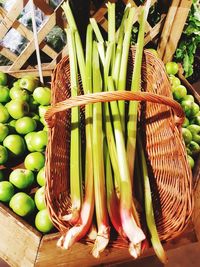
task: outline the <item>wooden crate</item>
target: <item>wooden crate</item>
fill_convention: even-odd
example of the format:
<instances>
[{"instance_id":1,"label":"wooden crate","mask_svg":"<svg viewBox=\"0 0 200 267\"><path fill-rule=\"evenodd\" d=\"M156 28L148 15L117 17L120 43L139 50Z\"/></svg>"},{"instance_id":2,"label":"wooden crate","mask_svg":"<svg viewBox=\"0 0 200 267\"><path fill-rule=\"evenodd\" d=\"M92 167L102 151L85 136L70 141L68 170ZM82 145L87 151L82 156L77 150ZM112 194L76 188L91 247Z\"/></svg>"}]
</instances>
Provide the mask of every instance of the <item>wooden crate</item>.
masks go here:
<instances>
[{"instance_id":1,"label":"wooden crate","mask_svg":"<svg viewBox=\"0 0 200 267\"><path fill-rule=\"evenodd\" d=\"M57 248L56 243L60 236L59 232L43 235L21 218L15 214L7 207L0 202L0 235L1 239L0 244L0 257L7 262L10 266L17 267L30 267L37 266L35 267L58 266L72 266L76 267L79 262L84 266L108 266L133 260L129 253L127 248L112 248L108 247L101 255L100 259L95 259L91 254L92 245L86 245L80 242L76 243L71 249L67 251ZM164 244L165 250L173 249L200 240L200 183L199 179L200 175L200 156L196 163L193 175L195 183L195 188L194 192L195 200L195 207L193 215L193 222L191 222L188 227L181 236ZM196 101L200 104L200 96L195 92L193 88L180 73L181 82L186 85L189 92L194 95ZM147 257L154 254L152 247L144 252L143 257ZM14 73L14 76L19 76L24 74L19 72Z\"/></svg>"},{"instance_id":2,"label":"wooden crate","mask_svg":"<svg viewBox=\"0 0 200 267\"><path fill-rule=\"evenodd\" d=\"M8 12L0 6L0 39L2 40L8 31L12 28L16 30L24 37L28 40L28 42L25 48L19 56L12 52L8 49L0 45L0 54L4 56L12 62L12 65L8 66L0 66L0 70L8 72L13 73L21 69L28 69L27 72L31 73L31 71L35 72L36 70L35 66L28 64L27 65L27 61L35 50L34 36L32 31L19 22L18 18L24 7L27 4L28 0L15 0L13 5L10 11ZM58 62L67 52L67 46L65 45L62 50L58 53L47 44L44 40L46 36L52 29L56 25L60 26L63 30L64 26L64 22L62 19L62 14L61 3L54 11L45 1L35 0L34 1L35 6L41 10L45 14L46 18L44 22L38 32L38 40L40 51L42 51L51 58L51 62L43 62L43 75L48 76L49 72L53 69Z\"/></svg>"},{"instance_id":3,"label":"wooden crate","mask_svg":"<svg viewBox=\"0 0 200 267\"><path fill-rule=\"evenodd\" d=\"M165 22L161 36L158 47L158 51L160 58L164 61L162 62L166 63L172 60L182 33L186 21L192 4L192 0L173 0L171 5L170 5L168 13Z\"/></svg>"},{"instance_id":4,"label":"wooden crate","mask_svg":"<svg viewBox=\"0 0 200 267\"><path fill-rule=\"evenodd\" d=\"M68 251L63 250L56 247L56 243L59 237L59 233L43 235L14 213L4 205L0 203L0 234L1 238L0 247L0 257L2 258L12 266L18 267L41 266L76 266L81 263L84 266L107 266L111 264L126 262L132 260L132 258L129 254L127 248L121 249L107 248L101 255L100 259L96 259L90 254L91 246L87 246L80 242L76 244ZM195 188L195 208L193 216L194 222L190 224L185 232L179 237L165 244L165 249L170 249L184 245L192 242L196 242L200 236L200 184L198 181ZM162 20L152 29L147 23L146 28L146 37L145 42L147 43L158 36L165 20L167 14L162 14ZM37 69L28 69L22 72L15 69L8 69L11 67L7 67L7 72L16 77L21 77L22 73L37 73ZM103 19L99 14L100 11L94 11L93 15L102 26L106 30L106 13L104 8ZM43 73L45 76L49 76L56 61L51 65L43 66ZM200 161L198 161L195 168L194 175L196 182L200 174ZM142 257L146 257L155 253L150 249L144 252ZM53 22L55 19L55 14L49 13L54 16ZM39 3L43 1L35 1ZM189 91L191 87L187 87Z\"/></svg>"}]
</instances>

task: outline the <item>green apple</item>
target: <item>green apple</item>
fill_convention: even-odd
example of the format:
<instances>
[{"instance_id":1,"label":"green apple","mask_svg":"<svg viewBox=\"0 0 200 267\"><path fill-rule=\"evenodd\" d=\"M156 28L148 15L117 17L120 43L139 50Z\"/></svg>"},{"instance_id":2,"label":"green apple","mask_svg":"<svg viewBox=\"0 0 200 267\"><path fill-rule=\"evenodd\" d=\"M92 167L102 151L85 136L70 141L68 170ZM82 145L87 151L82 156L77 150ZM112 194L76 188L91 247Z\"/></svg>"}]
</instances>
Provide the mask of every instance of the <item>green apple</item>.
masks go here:
<instances>
[{"instance_id":1,"label":"green apple","mask_svg":"<svg viewBox=\"0 0 200 267\"><path fill-rule=\"evenodd\" d=\"M187 90L185 86L181 85L176 86L173 90L173 96L176 100L180 100L184 98L187 94Z\"/></svg>"},{"instance_id":2,"label":"green apple","mask_svg":"<svg viewBox=\"0 0 200 267\"><path fill-rule=\"evenodd\" d=\"M8 159L8 152L6 148L7 147L5 147L1 145L0 146L0 165L2 165L6 163Z\"/></svg>"},{"instance_id":3,"label":"green apple","mask_svg":"<svg viewBox=\"0 0 200 267\"><path fill-rule=\"evenodd\" d=\"M44 106L50 105L51 97L51 90L47 87L38 87L34 90L33 94L33 98L41 105L45 105Z\"/></svg>"},{"instance_id":4,"label":"green apple","mask_svg":"<svg viewBox=\"0 0 200 267\"><path fill-rule=\"evenodd\" d=\"M32 171L38 171L42 168L44 167L45 163L45 159L44 154L43 154L40 152L33 152L29 154L28 154L25 159L24 162L25 168Z\"/></svg>"},{"instance_id":5,"label":"green apple","mask_svg":"<svg viewBox=\"0 0 200 267\"><path fill-rule=\"evenodd\" d=\"M24 217L34 212L35 206L34 201L30 196L23 192L18 192L20 193L15 194L11 199L9 203L10 208L17 214L20 216Z\"/></svg>"},{"instance_id":6,"label":"green apple","mask_svg":"<svg viewBox=\"0 0 200 267\"><path fill-rule=\"evenodd\" d=\"M35 200L35 204L38 210L42 210L46 208L45 199L45 188L44 186L40 188L36 191L34 199Z\"/></svg>"},{"instance_id":7,"label":"green apple","mask_svg":"<svg viewBox=\"0 0 200 267\"><path fill-rule=\"evenodd\" d=\"M11 157L17 157L21 156L25 153L26 149L26 146L24 140L20 135L12 134L13 135L9 135L4 139L3 144L4 147L7 148L8 151Z\"/></svg>"},{"instance_id":8,"label":"green apple","mask_svg":"<svg viewBox=\"0 0 200 267\"><path fill-rule=\"evenodd\" d=\"M5 202L9 202L12 197L13 197L14 193L14 188L13 186L10 182L6 181L1 181L0 184L0 201Z\"/></svg>"},{"instance_id":9,"label":"green apple","mask_svg":"<svg viewBox=\"0 0 200 267\"><path fill-rule=\"evenodd\" d=\"M21 90L20 83L20 79L19 79L13 83L13 87L20 88Z\"/></svg>"},{"instance_id":10,"label":"green apple","mask_svg":"<svg viewBox=\"0 0 200 267\"><path fill-rule=\"evenodd\" d=\"M191 118L190 122L191 124L195 124L200 126L200 115L196 116L195 114L195 116Z\"/></svg>"},{"instance_id":11,"label":"green apple","mask_svg":"<svg viewBox=\"0 0 200 267\"><path fill-rule=\"evenodd\" d=\"M46 179L45 178L45 167L44 167L41 169L40 170L37 175L36 180L37 178L37 182L40 186L44 186L45 184Z\"/></svg>"},{"instance_id":12,"label":"green apple","mask_svg":"<svg viewBox=\"0 0 200 267\"><path fill-rule=\"evenodd\" d=\"M187 128L185 127L189 126L190 122L188 118L186 116L182 125L182 127Z\"/></svg>"},{"instance_id":13,"label":"green apple","mask_svg":"<svg viewBox=\"0 0 200 267\"><path fill-rule=\"evenodd\" d=\"M24 138L26 143L27 148L30 152L34 152L35 151L31 144L31 141L33 137L36 133L37 132L31 132L27 134L26 134Z\"/></svg>"},{"instance_id":14,"label":"green apple","mask_svg":"<svg viewBox=\"0 0 200 267\"><path fill-rule=\"evenodd\" d=\"M30 75L25 75L27 76L22 77L19 84L21 88L25 89L31 92L33 92L38 85L39 82L37 78Z\"/></svg>"},{"instance_id":15,"label":"green apple","mask_svg":"<svg viewBox=\"0 0 200 267\"><path fill-rule=\"evenodd\" d=\"M28 103L22 100L18 99L15 99L8 102L6 106L9 113L12 118L17 119L21 118L26 115L29 111L29 108Z\"/></svg>"},{"instance_id":16,"label":"green apple","mask_svg":"<svg viewBox=\"0 0 200 267\"><path fill-rule=\"evenodd\" d=\"M47 133L46 131L38 131L33 137L31 140L31 145L35 151L42 152L45 150L47 143L48 138Z\"/></svg>"},{"instance_id":17,"label":"green apple","mask_svg":"<svg viewBox=\"0 0 200 267\"><path fill-rule=\"evenodd\" d=\"M6 85L7 83L7 74L0 71L0 85Z\"/></svg>"},{"instance_id":18,"label":"green apple","mask_svg":"<svg viewBox=\"0 0 200 267\"><path fill-rule=\"evenodd\" d=\"M39 103L33 98L33 95L30 95L29 100L28 104L29 102L30 111L36 111L38 107Z\"/></svg>"},{"instance_id":19,"label":"green apple","mask_svg":"<svg viewBox=\"0 0 200 267\"><path fill-rule=\"evenodd\" d=\"M189 100L194 102L194 97L191 95L187 95L182 99L185 100Z\"/></svg>"},{"instance_id":20,"label":"green apple","mask_svg":"<svg viewBox=\"0 0 200 267\"><path fill-rule=\"evenodd\" d=\"M187 147L191 152L191 154L196 154L200 152L200 148L199 144L194 141L191 141L187 146Z\"/></svg>"},{"instance_id":21,"label":"green apple","mask_svg":"<svg viewBox=\"0 0 200 267\"><path fill-rule=\"evenodd\" d=\"M16 123L15 127L17 132L22 135L25 135L36 130L37 125L36 121L32 118L26 116L24 117L23 117L17 120Z\"/></svg>"},{"instance_id":22,"label":"green apple","mask_svg":"<svg viewBox=\"0 0 200 267\"><path fill-rule=\"evenodd\" d=\"M192 136L192 140L200 145L200 126L198 125L192 124L188 126L187 129L191 132Z\"/></svg>"},{"instance_id":23,"label":"green apple","mask_svg":"<svg viewBox=\"0 0 200 267\"><path fill-rule=\"evenodd\" d=\"M156 50L152 48L149 48L145 50L148 51L152 53L155 57L159 58L159 54L158 54L157 50Z\"/></svg>"},{"instance_id":24,"label":"green apple","mask_svg":"<svg viewBox=\"0 0 200 267\"><path fill-rule=\"evenodd\" d=\"M182 128L182 134L184 141L186 145L190 143L192 140L192 134L188 128Z\"/></svg>"},{"instance_id":25,"label":"green apple","mask_svg":"<svg viewBox=\"0 0 200 267\"><path fill-rule=\"evenodd\" d=\"M51 231L53 229L53 225L50 219L49 214L47 209L42 209L44 210L39 211L36 216L35 219L35 225L38 230L43 233L47 233Z\"/></svg>"},{"instance_id":26,"label":"green apple","mask_svg":"<svg viewBox=\"0 0 200 267\"><path fill-rule=\"evenodd\" d=\"M16 169L12 171L9 176L9 181L15 186L19 189L25 189L29 187L33 184L34 180L34 175L32 171L24 169Z\"/></svg>"},{"instance_id":27,"label":"green apple","mask_svg":"<svg viewBox=\"0 0 200 267\"><path fill-rule=\"evenodd\" d=\"M28 100L29 102L29 95L27 91L23 89L20 89L16 87L12 87L10 90L10 94L9 94L11 99L13 100L14 99L20 99L27 102Z\"/></svg>"},{"instance_id":28,"label":"green apple","mask_svg":"<svg viewBox=\"0 0 200 267\"><path fill-rule=\"evenodd\" d=\"M199 105L197 103L193 103L191 113L191 117L195 116L199 111Z\"/></svg>"},{"instance_id":29,"label":"green apple","mask_svg":"<svg viewBox=\"0 0 200 267\"><path fill-rule=\"evenodd\" d=\"M3 141L7 135L8 135L9 131L8 127L4 124L0 123L0 142L4 142Z\"/></svg>"},{"instance_id":30,"label":"green apple","mask_svg":"<svg viewBox=\"0 0 200 267\"><path fill-rule=\"evenodd\" d=\"M0 123L6 123L8 120L10 116L8 111L7 108L0 103Z\"/></svg>"},{"instance_id":31,"label":"green apple","mask_svg":"<svg viewBox=\"0 0 200 267\"><path fill-rule=\"evenodd\" d=\"M43 106L41 104L38 108L39 116L42 118L44 118L44 116L46 112L51 106L50 105L46 106Z\"/></svg>"},{"instance_id":32,"label":"green apple","mask_svg":"<svg viewBox=\"0 0 200 267\"><path fill-rule=\"evenodd\" d=\"M187 155L187 159L190 166L192 170L193 169L195 164L194 159L191 157L193 156Z\"/></svg>"},{"instance_id":33,"label":"green apple","mask_svg":"<svg viewBox=\"0 0 200 267\"><path fill-rule=\"evenodd\" d=\"M7 103L10 99L10 95L9 97L10 89L9 91L8 87L0 85L0 102L3 103Z\"/></svg>"},{"instance_id":34,"label":"green apple","mask_svg":"<svg viewBox=\"0 0 200 267\"><path fill-rule=\"evenodd\" d=\"M173 75L177 74L178 70L178 64L175 62L168 62L168 64L167 62L165 66L166 68L167 74L172 75Z\"/></svg>"},{"instance_id":35,"label":"green apple","mask_svg":"<svg viewBox=\"0 0 200 267\"><path fill-rule=\"evenodd\" d=\"M191 116L191 112L192 108L194 102L190 100L183 100L181 103L181 105L184 111L185 115L189 118Z\"/></svg>"}]
</instances>

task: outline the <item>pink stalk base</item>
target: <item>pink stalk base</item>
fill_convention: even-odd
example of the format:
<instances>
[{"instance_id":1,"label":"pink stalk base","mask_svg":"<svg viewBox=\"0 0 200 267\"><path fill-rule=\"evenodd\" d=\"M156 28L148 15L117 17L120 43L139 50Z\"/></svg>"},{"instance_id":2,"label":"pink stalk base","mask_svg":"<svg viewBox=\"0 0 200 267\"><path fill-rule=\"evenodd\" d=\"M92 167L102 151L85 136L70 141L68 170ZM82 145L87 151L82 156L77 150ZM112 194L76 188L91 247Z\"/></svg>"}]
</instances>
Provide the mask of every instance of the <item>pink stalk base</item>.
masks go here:
<instances>
[{"instance_id":1,"label":"pink stalk base","mask_svg":"<svg viewBox=\"0 0 200 267\"><path fill-rule=\"evenodd\" d=\"M63 236L58 240L57 245L57 246L61 247L65 249L69 249L74 243L78 241L86 235L91 226L93 216L94 208L94 201L92 204L87 202L85 202L82 207L80 221L74 226Z\"/></svg>"},{"instance_id":2,"label":"pink stalk base","mask_svg":"<svg viewBox=\"0 0 200 267\"><path fill-rule=\"evenodd\" d=\"M101 225L99 228L98 234L94 244L94 246L92 250L92 254L95 258L99 258L100 257L100 253L106 248L109 242L110 232L110 227L108 227L105 225Z\"/></svg>"}]
</instances>

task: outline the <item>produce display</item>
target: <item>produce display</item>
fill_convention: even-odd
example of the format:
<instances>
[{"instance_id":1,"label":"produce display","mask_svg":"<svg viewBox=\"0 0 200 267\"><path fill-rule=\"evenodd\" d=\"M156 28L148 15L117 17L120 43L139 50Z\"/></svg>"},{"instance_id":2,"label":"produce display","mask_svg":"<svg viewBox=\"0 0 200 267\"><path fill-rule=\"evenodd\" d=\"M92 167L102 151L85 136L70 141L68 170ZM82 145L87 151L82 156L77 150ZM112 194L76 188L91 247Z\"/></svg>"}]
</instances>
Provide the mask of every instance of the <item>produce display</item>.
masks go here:
<instances>
[{"instance_id":1,"label":"produce display","mask_svg":"<svg viewBox=\"0 0 200 267\"><path fill-rule=\"evenodd\" d=\"M182 126L182 133L184 141L186 146L189 165L193 169L196 160L200 152L200 109L199 104L195 102L194 97L190 94L188 94L186 87L182 85L180 80L176 75L178 72L178 64L175 62L168 62L166 65L166 70L169 76L170 82L172 87L172 91L174 99L180 103L185 113L185 120Z\"/></svg>"},{"instance_id":2,"label":"produce display","mask_svg":"<svg viewBox=\"0 0 200 267\"><path fill-rule=\"evenodd\" d=\"M2 167L0 171L0 201L7 205L17 214L23 217L33 224L39 231L46 233L52 230L53 226L50 220L46 207L44 195L45 175L44 169L45 159L45 151L47 143L47 130L44 119L44 115L50 104L51 91L48 87L40 86L37 78L30 76L25 76L20 79L11 82L5 73L0 72L0 164Z\"/></svg>"},{"instance_id":3,"label":"produce display","mask_svg":"<svg viewBox=\"0 0 200 267\"><path fill-rule=\"evenodd\" d=\"M141 169L141 180L145 185L140 184L144 194L144 201L148 232L151 236L151 243L157 255L162 262L166 262L166 256L159 238L155 222L150 185L145 155L140 133L136 139L137 123L137 113L138 103L133 101L128 104L123 101L112 101L104 104L99 102L85 106L85 147L81 143L80 110L78 106L71 109L70 163L70 195L71 205L69 210L63 211L63 219L69 222L69 229L58 241L57 245L62 248L68 249L75 243L89 234L95 216L96 220L95 226L96 230L92 252L93 257L99 258L100 254L109 244L111 237L111 231L115 230L127 243L128 249L131 255L136 259L141 253L146 241L145 231L142 226L140 221L136 203L133 199L134 190L133 181L135 162L141 162L141 166L137 165L137 169ZM87 28L85 52L82 46L76 24L68 1L62 5L69 25L66 30L69 53L71 93L72 98L79 95L79 90L78 74L80 76L84 94L107 91L112 92L116 90L122 91L126 90L129 51L131 42L131 34L135 9L128 4L124 12L122 20L116 36L115 15L115 3L108 3L108 39L104 39L95 18L91 18ZM145 26L151 1L147 1L140 14L140 22L131 88L132 91L141 91L141 71L144 41ZM138 147L136 154L136 143ZM117 35L117 42L114 41Z\"/></svg>"},{"instance_id":4,"label":"produce display","mask_svg":"<svg viewBox=\"0 0 200 267\"><path fill-rule=\"evenodd\" d=\"M149 164L148 153L146 153L141 128L143 116L139 105L137 101L114 101L103 103L99 102L85 106L84 111L78 106L71 108L71 124L69 141L69 192L66 213L59 214L68 226L67 231L62 231L57 242L57 246L65 250L70 249L75 243L84 239L93 245L90 253L98 259L111 242L111 245L119 240L123 240L131 256L137 259L146 248L152 247L159 260L164 264L168 261L161 238L156 216L158 212L154 206L154 195ZM47 208L45 198L45 152L48 141L48 128L45 119L45 114L51 106L51 88L40 83L37 77L25 75L18 79L12 77L0 71L0 202L26 221L43 234L52 233L55 229ZM89 20L84 47L70 5L70 1L65 2L61 5L68 23L65 31L59 27L55 26L44 39L54 50L60 52L67 40L68 47L70 71L70 82L71 97L77 97L80 93L87 94L130 90L135 93L143 91L142 85L146 83L142 78L142 60L145 44L144 39L147 21L152 28L162 19L161 12L161 2L157 1L152 5L150 0L136 0L136 4L143 5L137 10L129 4L125 5L125 1L108 2L107 9L108 33L104 32L93 17ZM195 55L200 43L200 11L199 1L193 0L193 4L181 39L173 61L166 63L165 68L171 87L173 97L181 106L185 114L185 119L181 130L187 154L188 165L193 170L200 153L200 106L182 83L178 76L179 67L178 62L182 63L186 77L196 80L199 73L200 62ZM135 45L135 55L130 81L126 82L131 72L128 68L129 54L131 45ZM159 57L158 52L149 46L156 47L153 41L146 47L155 57ZM56 7L60 0L50 0L51 5ZM138 22L133 21L138 12ZM28 42L23 38L22 47ZM0 60L4 61L4 56L0 55ZM28 28L32 29L32 21ZM131 85L127 90L127 82ZM98 6L99 2L93 1ZM117 237L113 242L113 236Z\"/></svg>"}]
</instances>

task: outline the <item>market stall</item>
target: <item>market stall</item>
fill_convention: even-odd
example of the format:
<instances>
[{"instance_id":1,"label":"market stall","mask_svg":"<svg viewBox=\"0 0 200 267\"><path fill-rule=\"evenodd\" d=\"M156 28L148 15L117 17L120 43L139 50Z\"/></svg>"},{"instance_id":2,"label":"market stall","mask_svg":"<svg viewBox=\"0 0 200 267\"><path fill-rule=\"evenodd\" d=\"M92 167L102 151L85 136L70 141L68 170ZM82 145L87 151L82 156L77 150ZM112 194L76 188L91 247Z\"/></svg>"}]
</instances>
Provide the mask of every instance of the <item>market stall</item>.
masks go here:
<instances>
[{"instance_id":1,"label":"market stall","mask_svg":"<svg viewBox=\"0 0 200 267\"><path fill-rule=\"evenodd\" d=\"M115 264L155 254L164 264L167 259L167 250L197 241L200 236L199 220L200 132L200 119L199 112L200 96L192 84L199 81L199 22L200 7L198 1L179 0L167 1L35 1L5 1L0 7L0 143L0 256L11 266L77 266L80 262L84 266Z\"/></svg>"}]
</instances>

